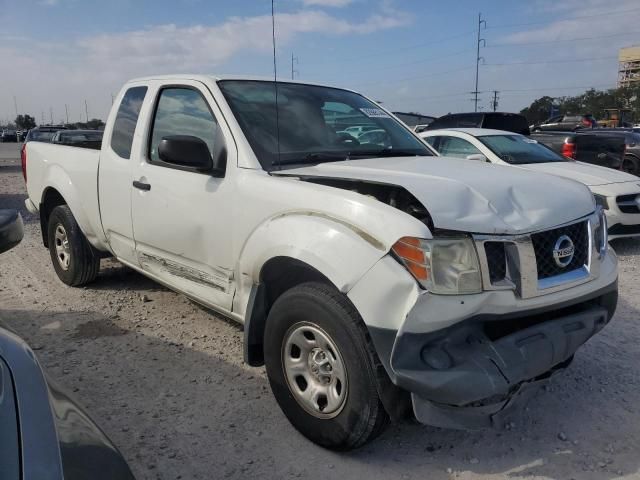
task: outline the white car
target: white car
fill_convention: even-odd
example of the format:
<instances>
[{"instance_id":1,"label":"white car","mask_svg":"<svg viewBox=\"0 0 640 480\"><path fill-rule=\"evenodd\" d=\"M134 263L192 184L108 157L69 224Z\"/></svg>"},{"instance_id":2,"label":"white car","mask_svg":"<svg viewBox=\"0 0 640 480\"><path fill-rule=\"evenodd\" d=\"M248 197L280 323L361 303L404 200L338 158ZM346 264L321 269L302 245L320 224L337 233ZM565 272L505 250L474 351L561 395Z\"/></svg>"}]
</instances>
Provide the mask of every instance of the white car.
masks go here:
<instances>
[{"instance_id":1,"label":"white car","mask_svg":"<svg viewBox=\"0 0 640 480\"><path fill-rule=\"evenodd\" d=\"M596 202L604 208L607 217L609 238L640 236L640 178L621 171L571 160L561 156L538 142L525 136L506 131L487 129L465 128L423 131L420 136L443 156L485 161L502 165L511 165L561 176L578 181L588 186L596 198Z\"/></svg>"},{"instance_id":2,"label":"white car","mask_svg":"<svg viewBox=\"0 0 640 480\"><path fill-rule=\"evenodd\" d=\"M557 371L568 366L579 347L609 323L617 303L617 261L607 242L604 215L584 185L551 175L457 159L444 160L390 113L356 92L304 83L195 75L145 78L129 82L116 98L106 124L101 150L29 141L21 157L28 191L27 208L40 216L43 238L59 280L71 286L85 285L98 277L101 257L109 256L244 325L245 361L252 366L265 365L274 396L291 423L314 442L340 451L361 446L381 432L389 417L400 419L411 410L422 423L453 428L499 426ZM381 146L338 135L333 128L336 108L343 112L345 127L374 124L386 134L388 144Z\"/></svg>"}]
</instances>

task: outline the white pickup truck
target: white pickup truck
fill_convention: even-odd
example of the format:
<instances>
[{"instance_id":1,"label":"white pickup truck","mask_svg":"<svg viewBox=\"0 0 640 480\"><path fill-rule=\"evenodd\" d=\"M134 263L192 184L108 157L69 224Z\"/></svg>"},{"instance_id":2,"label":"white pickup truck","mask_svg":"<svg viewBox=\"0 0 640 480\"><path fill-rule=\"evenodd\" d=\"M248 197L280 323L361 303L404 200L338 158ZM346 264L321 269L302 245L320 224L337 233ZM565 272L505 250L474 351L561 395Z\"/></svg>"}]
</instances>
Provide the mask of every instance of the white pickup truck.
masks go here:
<instances>
[{"instance_id":1,"label":"white pickup truck","mask_svg":"<svg viewBox=\"0 0 640 480\"><path fill-rule=\"evenodd\" d=\"M131 80L119 94L107 121L101 151L35 142L27 143L22 159L28 190L27 209L40 215L43 237L60 280L74 287L96 279L101 257L108 256L245 325L245 361L252 366L265 365L272 390L285 415L300 432L322 446L342 450L360 446L382 431L388 419L399 419L410 411L424 424L471 429L499 425L556 372L569 364L576 350L610 321L617 303L617 260L608 244L603 214L585 185L552 175L453 158L445 162L389 112L355 92L310 84L202 76L170 76ZM379 134L361 141L344 131L351 127L375 127Z\"/></svg>"}]
</instances>

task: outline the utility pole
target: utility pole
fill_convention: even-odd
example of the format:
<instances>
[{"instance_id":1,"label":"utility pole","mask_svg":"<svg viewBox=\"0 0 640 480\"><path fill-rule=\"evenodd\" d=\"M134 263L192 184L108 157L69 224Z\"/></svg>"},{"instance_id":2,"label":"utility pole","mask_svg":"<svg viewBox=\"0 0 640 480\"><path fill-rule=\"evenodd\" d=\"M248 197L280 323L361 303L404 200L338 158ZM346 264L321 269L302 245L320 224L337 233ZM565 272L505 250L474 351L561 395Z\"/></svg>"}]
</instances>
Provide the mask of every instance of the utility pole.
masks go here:
<instances>
[{"instance_id":1,"label":"utility pole","mask_svg":"<svg viewBox=\"0 0 640 480\"><path fill-rule=\"evenodd\" d=\"M50 109L50 124L53 125L53 110L51 106Z\"/></svg>"},{"instance_id":2,"label":"utility pole","mask_svg":"<svg viewBox=\"0 0 640 480\"><path fill-rule=\"evenodd\" d=\"M41 124L44 125L45 123L44 111L41 111Z\"/></svg>"},{"instance_id":3,"label":"utility pole","mask_svg":"<svg viewBox=\"0 0 640 480\"><path fill-rule=\"evenodd\" d=\"M87 124L89 122L88 107L87 101L85 98L85 106L86 120Z\"/></svg>"},{"instance_id":4,"label":"utility pole","mask_svg":"<svg viewBox=\"0 0 640 480\"><path fill-rule=\"evenodd\" d=\"M480 56L480 49L481 45L486 48L486 43L485 39L481 38L481 31L483 27L486 29L486 20L481 19L483 14L479 13L478 18L477 42L476 71L475 79L474 100L475 110L473 111L478 112L478 98L479 90L478 92L479 82L479 66L481 61L484 61L484 58Z\"/></svg>"},{"instance_id":5,"label":"utility pole","mask_svg":"<svg viewBox=\"0 0 640 480\"><path fill-rule=\"evenodd\" d=\"M492 106L493 112L496 112L498 107L499 101L499 91L495 90L493 92L493 97Z\"/></svg>"},{"instance_id":6,"label":"utility pole","mask_svg":"<svg viewBox=\"0 0 640 480\"><path fill-rule=\"evenodd\" d=\"M65 104L66 121L66 124L69 124L69 119L68 106L69 105Z\"/></svg>"},{"instance_id":7,"label":"utility pole","mask_svg":"<svg viewBox=\"0 0 640 480\"><path fill-rule=\"evenodd\" d=\"M299 71L294 69L294 62L297 66L299 63L299 61L298 57L294 57L294 55L292 52L291 57L291 79L293 80L296 74L299 76Z\"/></svg>"}]
</instances>

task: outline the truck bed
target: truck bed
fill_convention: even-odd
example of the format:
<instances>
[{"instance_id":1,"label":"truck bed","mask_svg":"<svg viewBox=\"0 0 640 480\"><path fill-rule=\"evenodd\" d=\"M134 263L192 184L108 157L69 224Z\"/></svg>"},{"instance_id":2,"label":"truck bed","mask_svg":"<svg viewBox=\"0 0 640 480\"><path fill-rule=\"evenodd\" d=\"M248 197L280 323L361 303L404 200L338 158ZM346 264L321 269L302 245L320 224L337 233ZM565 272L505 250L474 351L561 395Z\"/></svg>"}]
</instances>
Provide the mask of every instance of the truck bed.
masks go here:
<instances>
[{"instance_id":1,"label":"truck bed","mask_svg":"<svg viewBox=\"0 0 640 480\"><path fill-rule=\"evenodd\" d=\"M29 197L32 202L42 202L45 194L50 193L51 189L66 192L65 199L73 211L79 226L90 242L99 248L106 249L102 241L104 237L100 221L97 184L100 150L33 141L26 144L26 172L28 180L27 185Z\"/></svg>"}]
</instances>

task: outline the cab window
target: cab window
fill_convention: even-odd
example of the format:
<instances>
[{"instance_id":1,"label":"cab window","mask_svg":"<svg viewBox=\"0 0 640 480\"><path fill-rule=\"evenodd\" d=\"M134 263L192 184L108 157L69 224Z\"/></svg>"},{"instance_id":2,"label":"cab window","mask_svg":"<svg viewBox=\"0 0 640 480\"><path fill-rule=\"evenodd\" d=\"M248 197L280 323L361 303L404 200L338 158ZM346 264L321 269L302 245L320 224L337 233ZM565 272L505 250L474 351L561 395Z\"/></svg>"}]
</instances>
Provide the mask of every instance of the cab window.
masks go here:
<instances>
[{"instance_id":1,"label":"cab window","mask_svg":"<svg viewBox=\"0 0 640 480\"><path fill-rule=\"evenodd\" d=\"M465 158L470 155L476 154L480 154L481 152L469 142L463 139L455 137L440 137L438 149L441 155L454 157Z\"/></svg>"}]
</instances>

